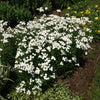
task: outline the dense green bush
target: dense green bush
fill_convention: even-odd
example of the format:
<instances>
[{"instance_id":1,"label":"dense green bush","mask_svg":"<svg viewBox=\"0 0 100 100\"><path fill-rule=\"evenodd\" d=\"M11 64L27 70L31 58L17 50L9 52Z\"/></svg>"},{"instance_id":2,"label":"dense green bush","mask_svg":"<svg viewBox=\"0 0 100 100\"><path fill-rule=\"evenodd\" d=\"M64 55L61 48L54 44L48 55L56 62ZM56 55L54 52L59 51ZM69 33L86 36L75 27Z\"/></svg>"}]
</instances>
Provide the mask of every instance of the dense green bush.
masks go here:
<instances>
[{"instance_id":1,"label":"dense green bush","mask_svg":"<svg viewBox=\"0 0 100 100\"><path fill-rule=\"evenodd\" d=\"M51 0L53 8L54 10L54 8L58 8L62 9L67 7L67 6L75 4L83 0Z\"/></svg>"},{"instance_id":2,"label":"dense green bush","mask_svg":"<svg viewBox=\"0 0 100 100\"><path fill-rule=\"evenodd\" d=\"M20 21L28 21L31 17L31 12L27 9L23 7L20 8L16 6L17 7L9 5L9 2L0 2L0 20L3 20L8 21L8 25L10 25L12 27L16 26L19 22Z\"/></svg>"},{"instance_id":3,"label":"dense green bush","mask_svg":"<svg viewBox=\"0 0 100 100\"><path fill-rule=\"evenodd\" d=\"M48 8L49 12L52 8L51 1L49 0L10 0L12 1L9 0L9 1L11 5L20 7L23 6L25 8L29 9L29 10L31 13L31 15L36 15L37 13L36 9L40 7L48 7L49 9Z\"/></svg>"},{"instance_id":4,"label":"dense green bush","mask_svg":"<svg viewBox=\"0 0 100 100\"><path fill-rule=\"evenodd\" d=\"M15 11L14 12L15 8L11 6L10 6L8 2L0 2L0 20L3 20L8 21L8 22L10 25L14 23L16 24Z\"/></svg>"}]
</instances>

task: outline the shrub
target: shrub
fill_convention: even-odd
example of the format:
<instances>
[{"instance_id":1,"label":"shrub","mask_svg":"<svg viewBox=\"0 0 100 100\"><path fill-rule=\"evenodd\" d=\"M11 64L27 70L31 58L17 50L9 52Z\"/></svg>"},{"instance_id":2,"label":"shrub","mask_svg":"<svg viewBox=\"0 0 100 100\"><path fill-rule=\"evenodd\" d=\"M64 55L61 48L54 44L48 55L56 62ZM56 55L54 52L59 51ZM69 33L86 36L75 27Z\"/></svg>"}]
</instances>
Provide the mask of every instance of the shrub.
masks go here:
<instances>
[{"instance_id":1,"label":"shrub","mask_svg":"<svg viewBox=\"0 0 100 100\"><path fill-rule=\"evenodd\" d=\"M47 82L52 80L56 78L56 75L60 75L67 71L71 70L75 68L75 66L80 66L80 58L82 58L82 56L90 46L89 47L89 42L92 42L93 37L89 36L89 35L91 31L89 28L84 28L83 29L82 24L90 23L89 19L86 17L77 18L71 17L60 17L55 15L51 15L47 18L44 14L41 18L37 19L37 18L32 21L27 22L27 25L25 22L21 22L13 29L9 28L11 27L5 29L5 31L3 27L2 36L2 44L6 46L10 45L9 47L3 49L1 53L3 54L4 51L4 54L6 49L8 54L8 59L13 59L10 57L14 57L15 53L16 54L15 61L15 65L16 73L17 71L19 78L16 80L18 80L18 84L16 88L16 92L18 93L22 93L30 95L32 94L36 95L37 91L42 91L43 87L48 85ZM11 48L11 43L13 43L16 47L16 48L12 47ZM1 21L1 29L2 27L3 21L2 23ZM15 39L15 43L11 41ZM14 51L12 54L10 50ZM1 55L1 58L3 58L3 55ZM15 49L17 48L17 53Z\"/></svg>"},{"instance_id":2,"label":"shrub","mask_svg":"<svg viewBox=\"0 0 100 100\"><path fill-rule=\"evenodd\" d=\"M9 0L10 4L16 7L17 6L19 8L23 6L23 8L25 8L29 10L30 11L32 16L34 16L38 14L36 10L37 8L42 7L48 7L48 11L51 11L52 7L51 2L50 0L10 0L12 1Z\"/></svg>"},{"instance_id":3,"label":"shrub","mask_svg":"<svg viewBox=\"0 0 100 100\"><path fill-rule=\"evenodd\" d=\"M8 2L0 2L0 20L3 20L8 21L9 25L13 24L12 23L16 24L15 11L14 12L15 8L11 6L10 6Z\"/></svg>"},{"instance_id":4,"label":"shrub","mask_svg":"<svg viewBox=\"0 0 100 100\"><path fill-rule=\"evenodd\" d=\"M28 9L24 8L23 9L23 5L21 8L19 8L16 6L17 7L9 5L9 2L0 2L0 20L8 21L8 27L10 24L11 27L15 27L19 22L20 21L29 21L27 20L31 19L32 15L31 17L31 13Z\"/></svg>"},{"instance_id":5,"label":"shrub","mask_svg":"<svg viewBox=\"0 0 100 100\"><path fill-rule=\"evenodd\" d=\"M84 18L65 17L61 17L54 15L50 15L49 17L45 17L45 15L43 15L40 19L36 19L33 21L29 21L26 25L24 22L20 22L20 24L15 27L14 32L17 36L18 34L16 41L18 45L15 64L15 68L18 69L19 69L20 83L19 83L17 88L16 89L18 93L25 93L30 95L33 91L33 95L37 93L37 90L42 90L42 86L45 85L46 85L47 81L54 79L55 79L55 75L60 75L69 70L71 70L76 66L80 66L79 63L80 63L80 59L87 49L91 47L89 45L88 43L92 41L92 37L90 35L89 37L89 32L91 32L90 28L84 29L81 27L81 24L89 22L88 18ZM25 76L26 78L23 77ZM85 33L86 31L86 35Z\"/></svg>"},{"instance_id":6,"label":"shrub","mask_svg":"<svg viewBox=\"0 0 100 100\"><path fill-rule=\"evenodd\" d=\"M32 18L31 13L29 10L23 7L18 8L18 6L15 11L15 15L17 23L19 23L21 21L25 21L26 22L30 20Z\"/></svg>"}]
</instances>

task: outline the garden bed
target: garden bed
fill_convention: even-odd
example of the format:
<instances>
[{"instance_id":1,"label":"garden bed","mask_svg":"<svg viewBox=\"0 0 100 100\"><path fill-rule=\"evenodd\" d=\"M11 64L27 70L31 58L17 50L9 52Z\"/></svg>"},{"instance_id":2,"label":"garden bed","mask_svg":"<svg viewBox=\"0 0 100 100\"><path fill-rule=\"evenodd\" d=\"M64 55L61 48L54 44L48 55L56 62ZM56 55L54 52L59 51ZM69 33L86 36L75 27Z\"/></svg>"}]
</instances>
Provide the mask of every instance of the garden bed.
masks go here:
<instances>
[{"instance_id":1,"label":"garden bed","mask_svg":"<svg viewBox=\"0 0 100 100\"><path fill-rule=\"evenodd\" d=\"M36 9L41 16L35 16L33 20L26 23L22 21L16 26L13 28L7 26L7 23L2 20L0 22L0 59L1 63L0 72L0 98L3 96L10 100L16 99L14 100L30 100L28 99L37 100L52 100L52 98L55 100L66 100L66 98L69 100L81 100L81 96L85 100L87 99L87 95L90 90L90 86L93 80L94 74L96 70L97 65L100 59L100 29L99 24L100 18L100 8L97 4L93 7L89 8L86 2L79 2L78 4L70 6L65 10L60 11L60 9L54 11L46 16L47 15L42 13L46 12L46 14L49 7L41 7Z\"/></svg>"}]
</instances>

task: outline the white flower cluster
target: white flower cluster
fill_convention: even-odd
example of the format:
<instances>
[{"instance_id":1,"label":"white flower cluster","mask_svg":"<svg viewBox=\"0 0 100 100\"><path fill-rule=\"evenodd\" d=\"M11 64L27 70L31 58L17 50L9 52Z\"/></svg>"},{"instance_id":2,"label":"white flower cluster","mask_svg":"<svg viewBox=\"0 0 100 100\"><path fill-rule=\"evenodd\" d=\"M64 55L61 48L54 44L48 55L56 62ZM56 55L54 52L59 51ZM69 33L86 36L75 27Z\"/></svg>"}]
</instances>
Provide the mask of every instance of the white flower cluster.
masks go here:
<instances>
[{"instance_id":1,"label":"white flower cluster","mask_svg":"<svg viewBox=\"0 0 100 100\"><path fill-rule=\"evenodd\" d=\"M52 79L52 78L55 79L56 69L55 65L58 64L63 67L64 67L64 63L70 63L75 62L73 63L77 66L79 66L79 63L75 54L73 54L72 50L75 50L72 48L74 48L86 51L89 47L90 49L89 42L92 42L93 37L89 36L85 33L90 32L92 31L88 28L85 30L80 27L80 24L85 24L89 22L90 22L88 18L84 17L80 18L68 17L61 17L54 15L50 15L49 17L45 17L45 15L43 15L40 19L36 19L33 21L29 21L25 27L25 22L21 22L14 30L14 34L20 34L18 35L23 37L22 38L18 38L18 40L22 39L21 40L18 44L19 48L18 46L16 57L15 68L16 68L22 71L22 70L27 72L32 76L29 81L29 84L35 84L31 89L26 91L24 88L25 87L25 83L21 82L19 87L15 88L17 89L17 92L22 92L30 95L32 91L35 95L37 89L38 90L42 90L41 87L43 83L43 81L46 81ZM60 57L57 56L59 51L60 55ZM42 8L38 9L42 12ZM70 57L66 56L69 55L70 55ZM60 62L59 60L60 58Z\"/></svg>"},{"instance_id":2,"label":"white flower cluster","mask_svg":"<svg viewBox=\"0 0 100 100\"><path fill-rule=\"evenodd\" d=\"M48 7L42 8L44 7L41 7L36 9L37 10L41 13L42 12L44 12L48 10Z\"/></svg>"},{"instance_id":3,"label":"white flower cluster","mask_svg":"<svg viewBox=\"0 0 100 100\"><path fill-rule=\"evenodd\" d=\"M56 67L60 66L63 67L65 63L74 63L75 66L80 66L78 61L77 60L77 56L72 52L74 49L74 48L85 51L85 55L87 49L90 48L89 43L90 42L92 42L93 37L88 35L89 31L90 33L92 31L88 28L85 29L85 30L80 27L81 24L85 24L91 21L86 17L77 18L71 17L61 17L54 15L49 15L49 17L46 17L46 15L44 15L39 19L36 18L34 21L29 21L26 25L25 22L21 22L13 29L9 27L5 29L4 26L8 25L7 24L7 22L0 21L0 36L2 37L0 41L3 43L7 43L9 42L8 39L11 38L16 37L16 42L18 45L17 51L15 64L15 68L19 69L20 74L21 73L24 71L31 75L31 76L27 82L23 80L22 81L16 89L17 93L22 93L20 92L30 95L31 93L36 94L38 90L41 91L42 89L43 82L51 79L55 79L56 69ZM28 89L25 88L29 86L33 85L32 86L32 87ZM39 8L40 12L42 12L42 8L40 6L40 10ZM0 51L2 51L2 49L0 46ZM47 10L47 8L44 9Z\"/></svg>"},{"instance_id":4,"label":"white flower cluster","mask_svg":"<svg viewBox=\"0 0 100 100\"><path fill-rule=\"evenodd\" d=\"M13 35L12 34L12 30L9 26L9 28L7 28L7 22L5 22L2 20L0 20L0 52L4 51L3 50L2 46L3 48L3 44L8 43L9 42L8 38L9 39L13 37L15 36ZM0 56L1 58L1 53Z\"/></svg>"},{"instance_id":5,"label":"white flower cluster","mask_svg":"<svg viewBox=\"0 0 100 100\"><path fill-rule=\"evenodd\" d=\"M7 26L7 22L4 22L2 19L0 22L0 37L2 37L2 39L0 41L4 43L7 43L8 42L8 38L11 38L15 36L13 34L12 36L13 30L10 28L12 27L8 27L6 30L5 27Z\"/></svg>"}]
</instances>

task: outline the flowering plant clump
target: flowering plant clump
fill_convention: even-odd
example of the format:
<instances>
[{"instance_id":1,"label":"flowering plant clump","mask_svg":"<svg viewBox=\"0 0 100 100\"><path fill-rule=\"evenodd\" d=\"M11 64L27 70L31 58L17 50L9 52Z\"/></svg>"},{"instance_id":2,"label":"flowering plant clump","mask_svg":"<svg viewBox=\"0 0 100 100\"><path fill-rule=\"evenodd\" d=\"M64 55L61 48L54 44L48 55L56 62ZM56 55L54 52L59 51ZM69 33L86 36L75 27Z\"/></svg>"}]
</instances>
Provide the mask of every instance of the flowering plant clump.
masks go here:
<instances>
[{"instance_id":1,"label":"flowering plant clump","mask_svg":"<svg viewBox=\"0 0 100 100\"><path fill-rule=\"evenodd\" d=\"M7 48L9 47L8 43L12 42L11 39L16 40L13 44L17 47L18 47L14 54L16 54L15 61L14 69L17 69L20 77L19 82L20 82L16 88L16 92L19 93L24 93L28 95L34 94L35 95L38 91L42 91L42 86L46 85L47 81L55 79L57 75L61 74L68 70L73 68L75 66L80 66L80 57L82 57L82 53L87 54L86 50L90 48L89 43L92 42L93 37L88 34L92 31L88 28L83 28L82 25L88 23L90 23L89 18L86 17L76 18L74 16L68 17L66 13L66 17L60 17L56 15L49 15L47 18L45 14L43 16L38 19L36 18L32 21L26 22L28 23L22 22L21 22L14 28L13 29L9 27L7 29L7 22L0 21L0 44L2 45L0 48L0 57L2 52L5 52L4 49L3 45L8 46ZM14 56L12 52L11 56ZM7 54L11 53L9 52L9 50ZM13 50L15 49L10 49Z\"/></svg>"},{"instance_id":2,"label":"flowering plant clump","mask_svg":"<svg viewBox=\"0 0 100 100\"><path fill-rule=\"evenodd\" d=\"M22 74L24 78L23 79L16 89L17 92L20 93L24 93L29 95L32 94L36 94L38 90L41 91L42 89L42 85L44 85L48 80L55 79L56 75L59 73L64 69L66 70L72 66L80 66L79 57L78 59L80 53L85 53L87 49L90 49L89 42L92 42L93 37L88 34L89 33L92 31L88 28L85 29L81 28L81 24L85 24L91 21L86 17L77 18L71 17L61 17L54 15L49 15L49 17L46 17L46 15L43 15L40 19L36 19L33 21L29 21L26 25L24 22L20 22L20 24L16 26L15 30L14 28L14 33L16 36L17 37L16 42L18 45L17 51L15 59L16 59L15 64L15 68L19 70L20 75Z\"/></svg>"},{"instance_id":3,"label":"flowering plant clump","mask_svg":"<svg viewBox=\"0 0 100 100\"><path fill-rule=\"evenodd\" d=\"M12 34L12 30L9 26L7 29L7 22L5 22L2 20L0 20L0 58L1 56L1 52L2 54L4 44L8 43L10 38L13 38L15 36ZM1 61L1 60L0 59L0 61Z\"/></svg>"}]
</instances>

